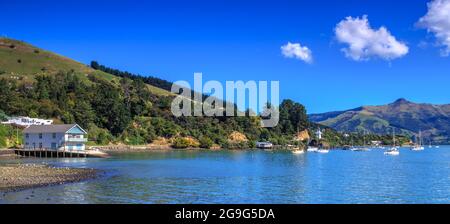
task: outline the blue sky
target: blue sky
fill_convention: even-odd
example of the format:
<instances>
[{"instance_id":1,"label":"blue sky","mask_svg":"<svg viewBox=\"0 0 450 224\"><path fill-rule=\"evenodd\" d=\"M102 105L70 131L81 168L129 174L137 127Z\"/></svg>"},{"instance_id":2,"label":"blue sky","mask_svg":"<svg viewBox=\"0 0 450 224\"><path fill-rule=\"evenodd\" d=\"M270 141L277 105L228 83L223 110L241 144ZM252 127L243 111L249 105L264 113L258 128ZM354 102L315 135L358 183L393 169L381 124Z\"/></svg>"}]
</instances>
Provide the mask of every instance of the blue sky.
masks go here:
<instances>
[{"instance_id":1,"label":"blue sky","mask_svg":"<svg viewBox=\"0 0 450 224\"><path fill-rule=\"evenodd\" d=\"M443 46L437 46L439 42L433 33L419 27L415 24L428 13L427 0L401 1L360 0L324 1L231 1L151 1L80 1L60 2L44 1L8 1L2 3L0 34L34 44L85 63L95 60L108 66L132 72L160 77L171 81L184 80L192 81L194 72L202 72L205 80L280 80L280 98L289 98L304 104L310 113L348 109L364 105L375 105L388 103L402 97L417 102L450 103L450 57L442 55ZM354 60L340 50L349 46L337 38L335 31L336 25L350 15L354 19L361 19L367 14L368 23L375 32L383 25L398 42L408 47L408 52L387 60L377 54L367 56L366 60ZM282 54L281 47L289 42L302 44L312 52L312 64L297 58L288 58Z\"/></svg>"}]
</instances>

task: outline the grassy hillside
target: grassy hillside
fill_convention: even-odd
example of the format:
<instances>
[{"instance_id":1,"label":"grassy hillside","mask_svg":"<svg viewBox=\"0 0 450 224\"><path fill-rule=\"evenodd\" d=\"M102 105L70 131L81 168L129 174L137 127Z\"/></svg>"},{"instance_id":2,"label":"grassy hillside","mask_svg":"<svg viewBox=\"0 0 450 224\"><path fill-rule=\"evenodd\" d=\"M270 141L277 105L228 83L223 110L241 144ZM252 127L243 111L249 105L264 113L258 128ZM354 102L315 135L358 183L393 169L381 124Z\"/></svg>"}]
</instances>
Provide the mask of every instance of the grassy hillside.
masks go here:
<instances>
[{"instance_id":1,"label":"grassy hillside","mask_svg":"<svg viewBox=\"0 0 450 224\"><path fill-rule=\"evenodd\" d=\"M121 78L99 70L94 70L88 66L63 56L44 50L21 41L4 38L0 38L0 77L19 80L20 82L27 83L31 83L35 81L35 77L39 75L55 75L61 72L66 72L73 71L81 80L87 84L91 84L90 80L87 76L94 76L99 79L103 79L118 84ZM171 95L171 93L165 90L147 84L149 90L153 93L159 95Z\"/></svg>"},{"instance_id":2,"label":"grassy hillside","mask_svg":"<svg viewBox=\"0 0 450 224\"><path fill-rule=\"evenodd\" d=\"M93 63L89 66L19 41L2 38L0 42L0 112L10 116L27 116L53 119L58 123L78 123L89 132L90 144L98 144L121 143L136 145L151 144L155 142L163 142L179 148L188 147L198 147L251 148L257 140L269 140L276 144L283 144L292 143L294 134L298 130L306 130L309 126L305 108L301 104L285 99L280 106L280 124L274 128L267 129L260 126L260 117L219 116L215 117L175 117L171 112L171 103L174 95L167 90L171 88L171 82L155 77L137 75ZM9 146L11 141L8 136L11 131L4 129L2 138L4 147ZM247 141L237 141L229 136L233 133L241 133Z\"/></svg>"}]
</instances>

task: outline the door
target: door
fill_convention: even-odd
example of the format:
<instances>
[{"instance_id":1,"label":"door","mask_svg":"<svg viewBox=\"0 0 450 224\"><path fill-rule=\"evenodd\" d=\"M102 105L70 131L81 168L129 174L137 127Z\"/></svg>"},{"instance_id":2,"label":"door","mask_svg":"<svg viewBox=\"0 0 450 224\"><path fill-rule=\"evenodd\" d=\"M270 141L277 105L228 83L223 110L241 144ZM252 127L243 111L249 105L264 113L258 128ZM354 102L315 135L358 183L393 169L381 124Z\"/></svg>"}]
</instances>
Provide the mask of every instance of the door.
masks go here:
<instances>
[{"instance_id":1,"label":"door","mask_svg":"<svg viewBox=\"0 0 450 224\"><path fill-rule=\"evenodd\" d=\"M51 143L51 148L52 150L56 150L57 148L57 144L55 143Z\"/></svg>"}]
</instances>

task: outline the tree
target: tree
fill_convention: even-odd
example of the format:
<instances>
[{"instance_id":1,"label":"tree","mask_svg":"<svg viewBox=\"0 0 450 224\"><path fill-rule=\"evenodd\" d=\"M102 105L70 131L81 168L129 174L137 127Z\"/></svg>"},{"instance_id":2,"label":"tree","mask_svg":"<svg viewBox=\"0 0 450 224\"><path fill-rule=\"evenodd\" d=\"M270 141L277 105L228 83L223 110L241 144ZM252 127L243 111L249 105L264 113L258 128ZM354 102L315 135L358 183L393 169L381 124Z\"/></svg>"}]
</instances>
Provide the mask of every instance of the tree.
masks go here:
<instances>
[{"instance_id":1,"label":"tree","mask_svg":"<svg viewBox=\"0 0 450 224\"><path fill-rule=\"evenodd\" d=\"M214 143L211 139L205 136L203 136L199 139L200 145L200 147L203 148L208 149L212 147Z\"/></svg>"},{"instance_id":2,"label":"tree","mask_svg":"<svg viewBox=\"0 0 450 224\"><path fill-rule=\"evenodd\" d=\"M95 88L95 96L92 101L92 107L95 111L97 115L96 122L101 127L106 128L111 131L111 133L117 136L123 131L130 121L130 114L123 105L123 102L118 90L110 84L105 82L100 82Z\"/></svg>"}]
</instances>

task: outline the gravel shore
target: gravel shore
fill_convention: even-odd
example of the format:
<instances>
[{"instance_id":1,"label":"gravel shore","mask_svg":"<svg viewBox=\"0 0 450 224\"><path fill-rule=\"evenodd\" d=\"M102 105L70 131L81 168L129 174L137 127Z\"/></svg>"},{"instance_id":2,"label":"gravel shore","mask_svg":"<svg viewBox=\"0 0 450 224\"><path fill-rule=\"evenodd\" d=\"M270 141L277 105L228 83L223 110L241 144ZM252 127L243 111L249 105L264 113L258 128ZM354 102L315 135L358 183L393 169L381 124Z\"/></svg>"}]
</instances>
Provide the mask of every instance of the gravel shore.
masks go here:
<instances>
[{"instance_id":1,"label":"gravel shore","mask_svg":"<svg viewBox=\"0 0 450 224\"><path fill-rule=\"evenodd\" d=\"M80 181L97 177L98 172L93 169L56 168L45 165L27 164L6 164L4 165L0 165L0 191L12 191L45 186L61 184Z\"/></svg>"},{"instance_id":2,"label":"gravel shore","mask_svg":"<svg viewBox=\"0 0 450 224\"><path fill-rule=\"evenodd\" d=\"M14 154L14 150L6 149L0 149L0 160L7 160L16 159L17 157L18 156Z\"/></svg>"}]
</instances>

